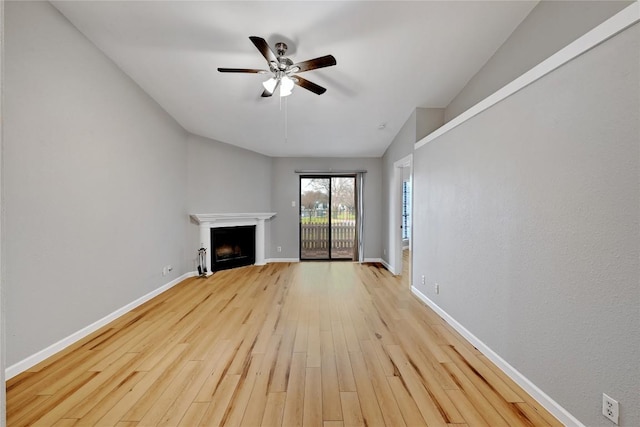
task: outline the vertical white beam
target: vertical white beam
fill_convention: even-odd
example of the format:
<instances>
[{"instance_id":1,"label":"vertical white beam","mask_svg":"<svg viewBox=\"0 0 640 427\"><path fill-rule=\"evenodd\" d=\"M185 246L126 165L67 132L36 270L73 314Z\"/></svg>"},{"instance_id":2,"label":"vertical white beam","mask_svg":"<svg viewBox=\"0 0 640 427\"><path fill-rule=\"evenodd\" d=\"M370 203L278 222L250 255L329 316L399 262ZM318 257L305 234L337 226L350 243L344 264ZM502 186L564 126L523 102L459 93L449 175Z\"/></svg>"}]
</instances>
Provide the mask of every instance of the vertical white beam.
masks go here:
<instances>
[{"instance_id":1,"label":"vertical white beam","mask_svg":"<svg viewBox=\"0 0 640 427\"><path fill-rule=\"evenodd\" d=\"M258 219L257 221L255 235L255 265L266 265L265 254L265 219Z\"/></svg>"},{"instance_id":2,"label":"vertical white beam","mask_svg":"<svg viewBox=\"0 0 640 427\"><path fill-rule=\"evenodd\" d=\"M212 268L211 240L211 224L207 222L200 224L200 242L201 248L206 248L206 253L207 271L208 269L207 276L212 274L211 268Z\"/></svg>"}]
</instances>

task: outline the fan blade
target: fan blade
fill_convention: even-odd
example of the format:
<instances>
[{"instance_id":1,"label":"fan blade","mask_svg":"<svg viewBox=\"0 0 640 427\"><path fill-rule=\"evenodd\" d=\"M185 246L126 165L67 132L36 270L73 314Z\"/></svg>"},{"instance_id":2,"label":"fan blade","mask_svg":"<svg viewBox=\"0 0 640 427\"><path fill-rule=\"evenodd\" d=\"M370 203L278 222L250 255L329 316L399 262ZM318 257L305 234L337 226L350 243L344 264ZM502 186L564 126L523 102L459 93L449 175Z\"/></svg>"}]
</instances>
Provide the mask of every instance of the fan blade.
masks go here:
<instances>
[{"instance_id":1,"label":"fan blade","mask_svg":"<svg viewBox=\"0 0 640 427\"><path fill-rule=\"evenodd\" d=\"M293 75L294 83L301 87L306 89L318 95L320 95L326 92L326 88L320 86L310 81L298 76L294 76Z\"/></svg>"},{"instance_id":2,"label":"fan blade","mask_svg":"<svg viewBox=\"0 0 640 427\"><path fill-rule=\"evenodd\" d=\"M335 58L331 55L325 55L327 56L320 57L313 59L297 63L291 66L292 69L297 67L299 69L294 72L302 72L320 68L336 65L337 63Z\"/></svg>"},{"instance_id":3,"label":"fan blade","mask_svg":"<svg viewBox=\"0 0 640 427\"><path fill-rule=\"evenodd\" d=\"M233 68L218 68L219 73L220 72L227 73L252 73L265 74L269 72L265 70L255 69Z\"/></svg>"},{"instance_id":4,"label":"fan blade","mask_svg":"<svg viewBox=\"0 0 640 427\"><path fill-rule=\"evenodd\" d=\"M271 49L268 44L263 38L255 36L250 36L249 38L267 61L269 64L273 62L277 63L278 62L277 58L275 54Z\"/></svg>"}]
</instances>

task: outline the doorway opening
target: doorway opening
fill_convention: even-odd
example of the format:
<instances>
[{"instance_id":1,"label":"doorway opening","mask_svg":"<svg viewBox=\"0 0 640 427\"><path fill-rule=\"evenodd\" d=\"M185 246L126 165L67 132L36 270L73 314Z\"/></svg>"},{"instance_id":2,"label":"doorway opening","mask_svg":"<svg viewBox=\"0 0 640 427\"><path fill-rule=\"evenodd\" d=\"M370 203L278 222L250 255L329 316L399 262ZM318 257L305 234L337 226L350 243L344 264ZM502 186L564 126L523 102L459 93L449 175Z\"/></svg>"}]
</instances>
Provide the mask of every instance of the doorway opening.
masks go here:
<instances>
[{"instance_id":1,"label":"doorway opening","mask_svg":"<svg viewBox=\"0 0 640 427\"><path fill-rule=\"evenodd\" d=\"M389 263L390 271L395 275L401 275L406 283L412 286L412 199L413 187L412 182L413 156L409 155L404 158L394 162L391 192L390 196L391 204L389 228L389 248L390 252Z\"/></svg>"},{"instance_id":2,"label":"doorway opening","mask_svg":"<svg viewBox=\"0 0 640 427\"><path fill-rule=\"evenodd\" d=\"M299 238L300 260L354 260L357 246L357 232L356 177L352 175L339 176L315 175L300 175L300 215L299 219L300 229Z\"/></svg>"}]
</instances>

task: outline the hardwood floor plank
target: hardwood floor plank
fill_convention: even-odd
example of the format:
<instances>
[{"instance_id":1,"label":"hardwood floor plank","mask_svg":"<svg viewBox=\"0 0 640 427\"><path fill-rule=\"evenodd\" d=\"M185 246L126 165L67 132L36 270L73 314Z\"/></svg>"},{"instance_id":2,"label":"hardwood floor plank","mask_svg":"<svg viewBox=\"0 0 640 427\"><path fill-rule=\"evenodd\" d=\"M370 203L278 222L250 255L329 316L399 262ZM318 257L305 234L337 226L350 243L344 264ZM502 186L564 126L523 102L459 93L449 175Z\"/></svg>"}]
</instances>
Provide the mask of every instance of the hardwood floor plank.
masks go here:
<instances>
[{"instance_id":1,"label":"hardwood floor plank","mask_svg":"<svg viewBox=\"0 0 640 427\"><path fill-rule=\"evenodd\" d=\"M305 375L304 399L303 416L303 426L308 427L322 427L323 420L322 384L321 367L307 367Z\"/></svg>"},{"instance_id":2,"label":"hardwood floor plank","mask_svg":"<svg viewBox=\"0 0 640 427\"><path fill-rule=\"evenodd\" d=\"M70 411L84 402L93 402L93 400L87 398L100 389L102 385L110 380L113 376L117 375L124 379L127 368L132 368L139 358L139 354L133 353L126 353L119 359L106 369L99 373L77 390L68 396L43 416L33 423L34 426L49 426L61 419Z\"/></svg>"},{"instance_id":3,"label":"hardwood floor plank","mask_svg":"<svg viewBox=\"0 0 640 427\"><path fill-rule=\"evenodd\" d=\"M249 399L250 403L246 409L242 420L242 424L248 426L255 426L260 425L263 419L265 410L268 403L268 399L272 394L268 392L270 379L275 367L276 359L282 339L282 335L273 335L264 356L260 367L256 375L256 379Z\"/></svg>"},{"instance_id":4,"label":"hardwood floor plank","mask_svg":"<svg viewBox=\"0 0 640 427\"><path fill-rule=\"evenodd\" d=\"M422 415L415 401L412 397L408 389L399 376L392 376L388 378L389 385L396 399L400 411L407 426L412 427L417 427L428 426Z\"/></svg>"},{"instance_id":5,"label":"hardwood floor plank","mask_svg":"<svg viewBox=\"0 0 640 427\"><path fill-rule=\"evenodd\" d=\"M282 421L287 392L277 392L275 393L269 393L267 400L263 418L260 425L263 427L278 427L282 425Z\"/></svg>"},{"instance_id":6,"label":"hardwood floor plank","mask_svg":"<svg viewBox=\"0 0 640 427\"><path fill-rule=\"evenodd\" d=\"M370 341L361 341L361 347L363 351L363 359L367 367L368 377L370 378L372 389L375 394L383 416L384 417L385 425L403 427L405 423L395 398L376 355L374 347Z\"/></svg>"},{"instance_id":7,"label":"hardwood floor plank","mask_svg":"<svg viewBox=\"0 0 640 427\"><path fill-rule=\"evenodd\" d=\"M343 423L345 427L364 427L365 425L363 416L361 410L359 398L357 392L341 392L341 406L342 404L344 418Z\"/></svg>"},{"instance_id":8,"label":"hardwood floor plank","mask_svg":"<svg viewBox=\"0 0 640 427\"><path fill-rule=\"evenodd\" d=\"M241 375L225 375L220 384L220 386L216 391L207 410L201 420L199 425L204 426L217 426L221 424L227 410L227 408L232 400L237 386L240 380Z\"/></svg>"},{"instance_id":9,"label":"hardwood floor plank","mask_svg":"<svg viewBox=\"0 0 640 427\"><path fill-rule=\"evenodd\" d=\"M423 385L418 374L407 359L402 348L394 345L389 347L389 352L395 365L396 365L400 373L402 380L410 394L415 401L423 417L427 422L429 426L435 426L444 427L449 421L445 412L437 401L434 401L432 397Z\"/></svg>"},{"instance_id":10,"label":"hardwood floor plank","mask_svg":"<svg viewBox=\"0 0 640 427\"><path fill-rule=\"evenodd\" d=\"M73 419L63 418L54 424L52 427L71 427L75 425L81 425L78 419Z\"/></svg>"},{"instance_id":11,"label":"hardwood floor plank","mask_svg":"<svg viewBox=\"0 0 640 427\"><path fill-rule=\"evenodd\" d=\"M97 352L99 354L104 354L96 364L88 369L90 370L99 372L104 370L116 360L120 358L123 352L131 352L131 348L136 344L137 340L139 340L147 334L153 329L153 323L148 321L142 321L134 328L129 329L129 334L123 334L119 339L115 340L107 347Z\"/></svg>"},{"instance_id":12,"label":"hardwood floor plank","mask_svg":"<svg viewBox=\"0 0 640 427\"><path fill-rule=\"evenodd\" d=\"M463 391L456 389L454 390L446 390L446 391L461 413L465 421L471 426L486 427L492 427L487 422L466 397Z\"/></svg>"},{"instance_id":13,"label":"hardwood floor plank","mask_svg":"<svg viewBox=\"0 0 640 427\"><path fill-rule=\"evenodd\" d=\"M182 417L184 416L191 406L207 378L215 369L221 357L225 350L230 344L228 340L224 340L220 343L211 347L214 349L207 359L203 360L189 360L189 362L199 362L197 369L192 378L186 383L184 388L168 409L160 424L161 425L176 425L181 422Z\"/></svg>"},{"instance_id":14,"label":"hardwood floor plank","mask_svg":"<svg viewBox=\"0 0 640 427\"><path fill-rule=\"evenodd\" d=\"M323 420L342 420L342 413L340 395L340 391L333 342L333 337L331 331L323 331L321 334L321 347L322 357L321 364L322 386Z\"/></svg>"},{"instance_id":15,"label":"hardwood floor plank","mask_svg":"<svg viewBox=\"0 0 640 427\"><path fill-rule=\"evenodd\" d=\"M221 382L229 370L229 367L238 349L238 340L235 341L225 340L228 344L224 348L214 367L202 385L194 401L201 402L211 402L215 393Z\"/></svg>"},{"instance_id":16,"label":"hardwood floor plank","mask_svg":"<svg viewBox=\"0 0 640 427\"><path fill-rule=\"evenodd\" d=\"M306 374L306 353L294 353L291 362L291 368L286 393L287 391L283 417L283 425L292 427L301 426L303 422L304 402L304 394Z\"/></svg>"},{"instance_id":17,"label":"hardwood floor plank","mask_svg":"<svg viewBox=\"0 0 640 427\"><path fill-rule=\"evenodd\" d=\"M209 405L209 402L192 402L185 414L178 425L180 427L191 427L199 425L201 420L205 413Z\"/></svg>"},{"instance_id":18,"label":"hardwood floor plank","mask_svg":"<svg viewBox=\"0 0 640 427\"><path fill-rule=\"evenodd\" d=\"M165 422L174 421L176 425L187 410L186 406L182 412L179 405L175 408L173 404L188 386L196 377L203 361L189 361L186 362L183 368L179 373L173 382L168 385L159 397L142 418L140 421L140 425L160 425ZM172 408L174 412L169 412Z\"/></svg>"},{"instance_id":19,"label":"hardwood floor plank","mask_svg":"<svg viewBox=\"0 0 640 427\"><path fill-rule=\"evenodd\" d=\"M28 372L13 378L19 378L24 375L27 378L19 383L14 383L13 387L7 387L7 405L11 407L17 402L20 402L34 395L52 395L58 392L69 383L75 379L81 372L85 372L95 361L93 352L89 351L78 351L68 355L68 358L59 359L56 363L52 364L38 372Z\"/></svg>"},{"instance_id":20,"label":"hardwood floor plank","mask_svg":"<svg viewBox=\"0 0 640 427\"><path fill-rule=\"evenodd\" d=\"M312 305L309 315L309 326L307 336L307 346L306 350L307 356L306 366L310 368L320 368L321 364L321 349L320 326L320 313L318 303Z\"/></svg>"},{"instance_id":21,"label":"hardwood floor plank","mask_svg":"<svg viewBox=\"0 0 640 427\"><path fill-rule=\"evenodd\" d=\"M185 345L184 352L180 353L175 360L167 365L165 369L156 372L156 375L149 376L149 380L155 379L148 390L153 390L153 392L145 392L142 387L138 390L139 398L135 401L133 405L123 405L129 406L129 410L122 416L121 421L135 421L139 422L157 401L165 390L177 379L180 373L188 361L188 353L189 345ZM145 382L143 387L150 386L149 382Z\"/></svg>"},{"instance_id":22,"label":"hardwood floor plank","mask_svg":"<svg viewBox=\"0 0 640 427\"><path fill-rule=\"evenodd\" d=\"M548 423L543 414L539 413L536 409L527 403L514 403L522 413L526 414L527 419L531 420L531 425L547 427L547 426L559 427L563 425L560 422L554 419L548 421L552 423Z\"/></svg>"},{"instance_id":23,"label":"hardwood floor plank","mask_svg":"<svg viewBox=\"0 0 640 427\"><path fill-rule=\"evenodd\" d=\"M180 356L184 354L186 349L188 348L188 344L180 344L170 349L166 357L155 369L148 371L144 377L130 389L126 393L97 423L100 425L113 425L124 418L125 415L145 396L151 396L150 391L156 381L166 374L166 369L172 364L179 360Z\"/></svg>"},{"instance_id":24,"label":"hardwood floor plank","mask_svg":"<svg viewBox=\"0 0 640 427\"><path fill-rule=\"evenodd\" d=\"M147 373L134 371L123 381L121 382L99 402L89 410L79 420L79 425L99 425L99 421L129 390L142 380Z\"/></svg>"},{"instance_id":25,"label":"hardwood floor plank","mask_svg":"<svg viewBox=\"0 0 640 427\"><path fill-rule=\"evenodd\" d=\"M308 344L309 318L309 311L306 305L302 307L300 316L297 323L297 328L294 342L293 351L297 353L302 352L306 352Z\"/></svg>"},{"instance_id":26,"label":"hardwood floor plank","mask_svg":"<svg viewBox=\"0 0 640 427\"><path fill-rule=\"evenodd\" d=\"M12 411L7 411L7 425L14 426L25 426L33 424L33 422L48 412L60 402L65 397L60 397L56 399L49 395L33 395L21 402L21 406L19 408ZM86 373L86 377L80 379L83 383L89 381L97 373Z\"/></svg>"},{"instance_id":27,"label":"hardwood floor plank","mask_svg":"<svg viewBox=\"0 0 640 427\"><path fill-rule=\"evenodd\" d=\"M249 426L418 426L462 427L478 425L556 427L562 425L434 312L412 295L406 282L376 264L314 262L272 264L221 271L205 279L191 277L7 382L7 420L9 426L59 426Z\"/></svg>"},{"instance_id":28,"label":"hardwood floor plank","mask_svg":"<svg viewBox=\"0 0 640 427\"><path fill-rule=\"evenodd\" d=\"M363 356L361 352L351 352L350 356L352 368L356 384L357 392L360 403L361 412L366 425L384 425L385 423L374 389L369 376Z\"/></svg>"},{"instance_id":29,"label":"hardwood floor plank","mask_svg":"<svg viewBox=\"0 0 640 427\"><path fill-rule=\"evenodd\" d=\"M286 320L287 325L284 328L284 332L277 356L274 369L270 379L269 392L284 392L287 388L288 378L293 352L293 348L296 330L295 322L291 318Z\"/></svg>"},{"instance_id":30,"label":"hardwood floor plank","mask_svg":"<svg viewBox=\"0 0 640 427\"><path fill-rule=\"evenodd\" d=\"M534 424L520 408L500 393L496 387L503 389L507 388L510 393L516 395L509 387L497 378L498 383L495 383L496 379L489 380L474 368L471 364L484 365L472 356L475 362L470 359L465 359L452 347L447 347L452 354L451 358L460 370L490 403L505 420L510 425L516 426L521 425L525 425L529 426ZM488 373L493 373L489 370Z\"/></svg>"},{"instance_id":31,"label":"hardwood floor plank","mask_svg":"<svg viewBox=\"0 0 640 427\"><path fill-rule=\"evenodd\" d=\"M331 331L331 312L330 307L331 301L328 294L328 289L324 289L322 293L319 297L319 311L320 331L322 332Z\"/></svg>"},{"instance_id":32,"label":"hardwood floor plank","mask_svg":"<svg viewBox=\"0 0 640 427\"><path fill-rule=\"evenodd\" d=\"M509 427L509 423L500 415L487 399L473 384L455 364L451 363L446 363L444 366L458 385L460 390L468 401L480 412L482 416L491 427Z\"/></svg>"},{"instance_id":33,"label":"hardwood floor plank","mask_svg":"<svg viewBox=\"0 0 640 427\"><path fill-rule=\"evenodd\" d=\"M352 372L348 349L343 330L341 321L332 321L332 332L338 378L340 390L345 392L356 391L355 381Z\"/></svg>"},{"instance_id":34,"label":"hardwood floor plank","mask_svg":"<svg viewBox=\"0 0 640 427\"><path fill-rule=\"evenodd\" d=\"M458 410L451 400L445 389L458 389L458 387L450 377L442 378L448 374L436 360L429 360L423 354L415 343L413 338L407 339L401 335L402 348L405 350L405 357L417 375L419 380L429 395L431 400L436 403L439 410L443 415L444 420L449 423L460 423L464 422L463 418ZM441 370L443 375L438 375L437 370Z\"/></svg>"},{"instance_id":35,"label":"hardwood floor plank","mask_svg":"<svg viewBox=\"0 0 640 427\"><path fill-rule=\"evenodd\" d=\"M522 397L511 388L512 380L505 381L505 378L497 375L479 358L477 353L469 350L467 345L463 345L461 341L453 338L449 340L452 344L443 349L448 353L449 359L460 367L466 367L471 371L482 381L487 384L490 388L498 393L508 402L523 402ZM436 327L441 330L445 330L439 327Z\"/></svg>"},{"instance_id":36,"label":"hardwood floor plank","mask_svg":"<svg viewBox=\"0 0 640 427\"><path fill-rule=\"evenodd\" d=\"M227 427L240 426L247 407L250 403L250 397L257 379L259 370L263 360L264 354L253 354L249 363L240 375L240 379L233 399L230 404L223 420L223 424Z\"/></svg>"},{"instance_id":37,"label":"hardwood floor plank","mask_svg":"<svg viewBox=\"0 0 640 427\"><path fill-rule=\"evenodd\" d=\"M348 351L351 352L360 352L361 350L358 337L352 321L352 318L349 313L351 307L352 309L354 304L348 304L343 301L339 308L342 326Z\"/></svg>"}]
</instances>

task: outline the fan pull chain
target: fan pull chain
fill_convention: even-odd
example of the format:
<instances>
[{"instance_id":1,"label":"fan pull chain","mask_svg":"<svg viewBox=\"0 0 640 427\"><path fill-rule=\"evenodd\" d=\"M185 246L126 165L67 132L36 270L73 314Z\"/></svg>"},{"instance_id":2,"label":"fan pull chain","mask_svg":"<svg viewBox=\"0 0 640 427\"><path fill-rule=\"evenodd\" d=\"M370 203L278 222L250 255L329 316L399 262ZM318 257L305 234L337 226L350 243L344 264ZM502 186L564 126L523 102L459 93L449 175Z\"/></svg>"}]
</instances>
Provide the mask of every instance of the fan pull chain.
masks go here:
<instances>
[{"instance_id":1,"label":"fan pull chain","mask_svg":"<svg viewBox=\"0 0 640 427\"><path fill-rule=\"evenodd\" d=\"M284 114L285 118L284 123L285 121L285 143L289 142L288 141L288 110L287 105L288 107L288 102L286 98L285 99L285 112Z\"/></svg>"}]
</instances>

